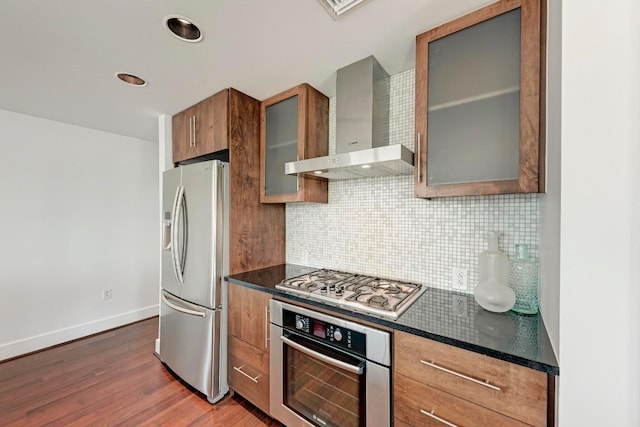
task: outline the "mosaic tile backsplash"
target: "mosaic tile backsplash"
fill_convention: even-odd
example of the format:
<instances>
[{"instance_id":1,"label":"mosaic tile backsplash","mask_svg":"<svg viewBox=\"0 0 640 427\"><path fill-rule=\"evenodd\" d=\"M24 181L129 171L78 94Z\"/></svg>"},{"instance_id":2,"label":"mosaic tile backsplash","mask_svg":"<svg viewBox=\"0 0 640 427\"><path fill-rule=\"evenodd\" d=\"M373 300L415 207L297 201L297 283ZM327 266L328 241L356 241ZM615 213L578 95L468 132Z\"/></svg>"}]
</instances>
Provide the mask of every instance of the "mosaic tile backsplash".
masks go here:
<instances>
[{"instance_id":1,"label":"mosaic tile backsplash","mask_svg":"<svg viewBox=\"0 0 640 427\"><path fill-rule=\"evenodd\" d=\"M529 244L531 256L537 257L539 226L539 194L437 198L427 200L414 197L413 175L407 176L365 178L342 181L329 181L329 204L291 203L286 205L286 263L326 268L409 281L443 289L452 289L452 269L456 267L468 269L468 293L478 282L478 254L487 247L486 231L500 231L499 247L511 258L515 257L515 243ZM414 150L414 71L410 70L391 77L390 144L403 144ZM335 153L335 96L330 101L330 118L329 153Z\"/></svg>"}]
</instances>

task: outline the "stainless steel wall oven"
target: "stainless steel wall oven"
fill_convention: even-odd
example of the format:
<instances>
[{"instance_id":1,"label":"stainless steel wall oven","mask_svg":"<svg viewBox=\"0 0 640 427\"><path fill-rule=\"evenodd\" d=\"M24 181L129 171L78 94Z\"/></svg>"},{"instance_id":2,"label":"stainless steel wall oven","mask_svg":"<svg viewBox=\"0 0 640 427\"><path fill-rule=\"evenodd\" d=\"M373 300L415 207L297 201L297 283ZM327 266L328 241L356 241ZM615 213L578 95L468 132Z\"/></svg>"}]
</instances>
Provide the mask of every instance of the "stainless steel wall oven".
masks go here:
<instances>
[{"instance_id":1,"label":"stainless steel wall oven","mask_svg":"<svg viewBox=\"0 0 640 427\"><path fill-rule=\"evenodd\" d=\"M389 426L391 415L391 389L390 366L391 356L390 333L283 302L271 300L271 338L270 371L271 415L290 427L301 426L342 427Z\"/></svg>"}]
</instances>

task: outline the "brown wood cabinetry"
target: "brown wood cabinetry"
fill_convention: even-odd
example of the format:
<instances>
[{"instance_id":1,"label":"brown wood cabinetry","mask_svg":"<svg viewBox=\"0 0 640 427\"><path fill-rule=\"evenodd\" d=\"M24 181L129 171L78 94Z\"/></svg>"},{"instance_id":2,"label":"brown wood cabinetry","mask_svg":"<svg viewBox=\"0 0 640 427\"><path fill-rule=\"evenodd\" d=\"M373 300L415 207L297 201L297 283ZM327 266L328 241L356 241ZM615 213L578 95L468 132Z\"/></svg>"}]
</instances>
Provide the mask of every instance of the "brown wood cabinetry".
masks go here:
<instances>
[{"instance_id":1,"label":"brown wood cabinetry","mask_svg":"<svg viewBox=\"0 0 640 427\"><path fill-rule=\"evenodd\" d=\"M228 379L230 390L237 392L250 401L264 412L269 413L269 348L270 344L269 329L269 307L270 295L256 290L229 283L228 354Z\"/></svg>"},{"instance_id":2,"label":"brown wood cabinetry","mask_svg":"<svg viewBox=\"0 0 640 427\"><path fill-rule=\"evenodd\" d=\"M284 164L288 162L328 155L328 117L329 101L327 97L307 84L302 84L261 102L260 135L261 161L260 166L261 193L260 202L265 203L310 202L328 203L328 184L327 179L304 176L292 176L284 174Z\"/></svg>"},{"instance_id":3,"label":"brown wood cabinetry","mask_svg":"<svg viewBox=\"0 0 640 427\"><path fill-rule=\"evenodd\" d=\"M457 425L526 426L548 426L547 410L549 392L547 374L535 370L406 333L396 331L394 335L394 414L397 419L410 425L443 425L438 419Z\"/></svg>"},{"instance_id":4,"label":"brown wood cabinetry","mask_svg":"<svg viewBox=\"0 0 640 427\"><path fill-rule=\"evenodd\" d=\"M260 155L259 130L260 102L234 89L229 89L227 137L229 153L230 190L230 234L229 239L230 261L230 274L234 274L281 264L285 263L285 209L283 204L260 204L261 187L260 182Z\"/></svg>"},{"instance_id":5,"label":"brown wood cabinetry","mask_svg":"<svg viewBox=\"0 0 640 427\"><path fill-rule=\"evenodd\" d=\"M173 116L172 121L173 153L173 162L178 163L182 161L209 154L228 148L228 121L229 89L225 89Z\"/></svg>"},{"instance_id":6,"label":"brown wood cabinetry","mask_svg":"<svg viewBox=\"0 0 640 427\"><path fill-rule=\"evenodd\" d=\"M227 88L213 95L173 117L173 159L174 163L202 156L224 150L228 150L230 188L229 273L234 274L285 263L285 210L283 205L267 205L260 203L261 191L260 168L260 101L232 88Z\"/></svg>"},{"instance_id":7,"label":"brown wood cabinetry","mask_svg":"<svg viewBox=\"0 0 640 427\"><path fill-rule=\"evenodd\" d=\"M449 394L405 376L396 374L394 378L394 391L396 396L401 395L401 399L396 399L394 406L395 417L401 420L405 420L409 425L418 426L433 426L440 427L445 425L440 419L458 426L485 426L498 427L515 426L524 427L529 425Z\"/></svg>"},{"instance_id":8,"label":"brown wood cabinetry","mask_svg":"<svg viewBox=\"0 0 640 427\"><path fill-rule=\"evenodd\" d=\"M545 0L501 0L493 4L418 35L416 39L416 83L415 122L416 130L415 193L416 197L429 197L544 192L544 139L543 132L544 90L545 26L541 14Z\"/></svg>"}]
</instances>

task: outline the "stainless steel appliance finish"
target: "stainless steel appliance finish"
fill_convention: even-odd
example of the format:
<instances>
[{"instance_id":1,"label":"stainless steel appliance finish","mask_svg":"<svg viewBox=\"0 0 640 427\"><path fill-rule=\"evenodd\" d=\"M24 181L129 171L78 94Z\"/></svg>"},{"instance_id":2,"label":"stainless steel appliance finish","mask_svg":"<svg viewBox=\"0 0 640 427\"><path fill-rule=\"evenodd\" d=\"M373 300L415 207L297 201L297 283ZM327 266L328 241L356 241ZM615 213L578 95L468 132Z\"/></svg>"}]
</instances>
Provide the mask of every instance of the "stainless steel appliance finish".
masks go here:
<instances>
[{"instance_id":1,"label":"stainless steel appliance finish","mask_svg":"<svg viewBox=\"0 0 640 427\"><path fill-rule=\"evenodd\" d=\"M171 370L192 386L206 395L212 404L222 398L228 390L226 369L227 305L226 287L223 278L228 272L228 202L229 198L228 179L228 164L218 161L209 161L180 167L166 171L163 176L163 225L161 293L160 342L160 358Z\"/></svg>"},{"instance_id":2,"label":"stainless steel appliance finish","mask_svg":"<svg viewBox=\"0 0 640 427\"><path fill-rule=\"evenodd\" d=\"M372 55L357 62L337 70L336 85L336 136L337 154L345 153L389 145L389 128L388 124L389 116L390 90L389 76Z\"/></svg>"},{"instance_id":3,"label":"stainless steel appliance finish","mask_svg":"<svg viewBox=\"0 0 640 427\"><path fill-rule=\"evenodd\" d=\"M282 281L276 288L301 296L320 301L343 308L387 318L396 319L427 289L417 284L331 270L322 269L317 271Z\"/></svg>"},{"instance_id":4,"label":"stainless steel appliance finish","mask_svg":"<svg viewBox=\"0 0 640 427\"><path fill-rule=\"evenodd\" d=\"M336 83L336 154L293 162L285 163L285 174L308 174L335 180L379 176L413 174L414 153L402 144L389 146L389 76L372 55L355 63L337 70Z\"/></svg>"},{"instance_id":5,"label":"stainless steel appliance finish","mask_svg":"<svg viewBox=\"0 0 640 427\"><path fill-rule=\"evenodd\" d=\"M285 163L285 174L309 174L335 180L342 180L378 176L409 175L413 173L414 153L401 143L388 146L322 157L320 157Z\"/></svg>"},{"instance_id":6,"label":"stainless steel appliance finish","mask_svg":"<svg viewBox=\"0 0 640 427\"><path fill-rule=\"evenodd\" d=\"M389 426L391 422L391 352L390 333L279 301L272 300L270 305L271 317L270 390L271 396L270 411L272 415L289 427L304 426Z\"/></svg>"}]
</instances>

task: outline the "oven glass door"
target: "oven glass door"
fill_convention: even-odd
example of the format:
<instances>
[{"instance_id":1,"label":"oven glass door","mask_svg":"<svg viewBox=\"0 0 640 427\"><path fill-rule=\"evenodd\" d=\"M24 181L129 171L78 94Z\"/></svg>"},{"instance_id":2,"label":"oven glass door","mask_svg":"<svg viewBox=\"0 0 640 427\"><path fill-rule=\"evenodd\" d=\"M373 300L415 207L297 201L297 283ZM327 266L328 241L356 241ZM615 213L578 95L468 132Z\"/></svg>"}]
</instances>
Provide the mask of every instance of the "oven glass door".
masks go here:
<instances>
[{"instance_id":1,"label":"oven glass door","mask_svg":"<svg viewBox=\"0 0 640 427\"><path fill-rule=\"evenodd\" d=\"M283 343L283 404L314 425L323 426L357 427L366 425L365 361L288 331L284 331L281 339Z\"/></svg>"}]
</instances>

